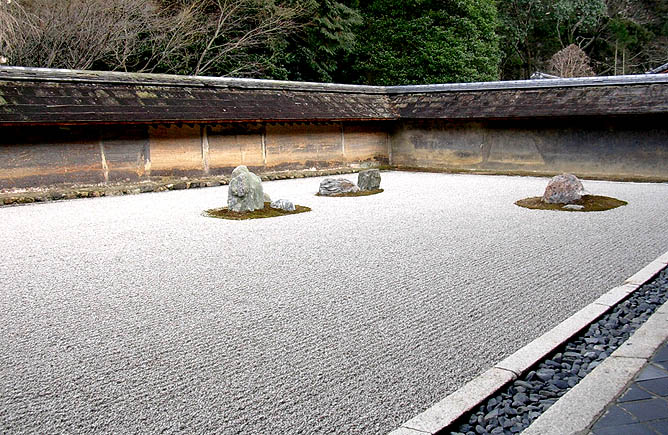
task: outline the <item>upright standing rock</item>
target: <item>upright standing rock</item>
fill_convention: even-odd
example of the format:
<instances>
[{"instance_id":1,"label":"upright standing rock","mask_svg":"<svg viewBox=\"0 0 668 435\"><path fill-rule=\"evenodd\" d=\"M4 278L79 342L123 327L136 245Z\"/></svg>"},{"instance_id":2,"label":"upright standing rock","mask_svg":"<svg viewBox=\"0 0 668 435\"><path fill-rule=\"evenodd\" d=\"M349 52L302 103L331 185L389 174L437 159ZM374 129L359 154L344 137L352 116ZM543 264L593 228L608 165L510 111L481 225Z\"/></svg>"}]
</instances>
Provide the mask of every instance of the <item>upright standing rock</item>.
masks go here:
<instances>
[{"instance_id":1,"label":"upright standing rock","mask_svg":"<svg viewBox=\"0 0 668 435\"><path fill-rule=\"evenodd\" d=\"M360 171L358 175L358 181L357 186L362 190L375 190L379 189L381 178L380 171L377 169L370 169L368 170Z\"/></svg>"},{"instance_id":2,"label":"upright standing rock","mask_svg":"<svg viewBox=\"0 0 668 435\"><path fill-rule=\"evenodd\" d=\"M570 204L580 200L585 193L584 187L578 178L572 174L562 174L552 178L548 184L542 197L542 202L549 203Z\"/></svg>"},{"instance_id":3,"label":"upright standing rock","mask_svg":"<svg viewBox=\"0 0 668 435\"><path fill-rule=\"evenodd\" d=\"M248 212L264 208L264 193L260 177L249 171L246 166L241 165L234 169L228 190L228 209L237 212Z\"/></svg>"}]
</instances>

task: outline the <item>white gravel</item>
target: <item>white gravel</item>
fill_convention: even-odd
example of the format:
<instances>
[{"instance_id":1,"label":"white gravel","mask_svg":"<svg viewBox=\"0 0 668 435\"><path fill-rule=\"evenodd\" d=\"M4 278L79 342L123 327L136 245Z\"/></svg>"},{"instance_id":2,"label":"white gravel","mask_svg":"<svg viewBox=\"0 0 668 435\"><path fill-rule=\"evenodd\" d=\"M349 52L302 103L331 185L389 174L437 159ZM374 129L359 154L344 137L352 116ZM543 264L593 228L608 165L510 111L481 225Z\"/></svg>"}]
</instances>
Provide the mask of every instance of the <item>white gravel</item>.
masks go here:
<instances>
[{"instance_id":1,"label":"white gravel","mask_svg":"<svg viewBox=\"0 0 668 435\"><path fill-rule=\"evenodd\" d=\"M313 208L313 212L265 220L227 221L201 216L202 210L226 205L227 187L37 204L0 209L2 283L0 287L0 432L27 433L82 432L355 433L384 433L394 428L578 310L668 249L668 184L583 182L590 192L628 200L629 206L598 213L533 211L514 206L514 200L542 194L548 179L512 177L383 172L383 194L354 198L316 198L320 178L264 182L273 199L284 198Z\"/></svg>"}]
</instances>

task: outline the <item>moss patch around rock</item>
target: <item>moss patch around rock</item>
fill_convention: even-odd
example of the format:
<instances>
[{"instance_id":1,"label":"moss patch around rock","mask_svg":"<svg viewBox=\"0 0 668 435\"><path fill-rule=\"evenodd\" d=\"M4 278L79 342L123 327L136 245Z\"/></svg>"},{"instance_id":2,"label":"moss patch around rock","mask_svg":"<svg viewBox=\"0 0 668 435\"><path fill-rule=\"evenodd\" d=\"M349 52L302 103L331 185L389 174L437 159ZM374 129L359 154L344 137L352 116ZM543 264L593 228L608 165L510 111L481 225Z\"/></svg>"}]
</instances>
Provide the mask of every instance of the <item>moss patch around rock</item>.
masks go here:
<instances>
[{"instance_id":1,"label":"moss patch around rock","mask_svg":"<svg viewBox=\"0 0 668 435\"><path fill-rule=\"evenodd\" d=\"M302 213L311 211L311 208L305 206L295 205L296 211L286 211L279 209L270 208L270 202L264 202L265 206L264 209L256 210L252 212L237 212L231 211L226 207L215 209L209 209L204 212L205 216L223 219L234 220L242 220L268 218Z\"/></svg>"},{"instance_id":2,"label":"moss patch around rock","mask_svg":"<svg viewBox=\"0 0 668 435\"><path fill-rule=\"evenodd\" d=\"M515 204L521 207L532 209L549 210L576 212L583 212L604 211L627 205L627 202L613 198L604 196L590 195L584 195L580 200L574 203L574 204L583 206L584 208L580 210L564 208L564 204L555 204L545 203L541 201L541 197L532 197L516 201Z\"/></svg>"},{"instance_id":3,"label":"moss patch around rock","mask_svg":"<svg viewBox=\"0 0 668 435\"><path fill-rule=\"evenodd\" d=\"M316 193L316 196L327 197L351 197L368 196L377 194L382 193L385 189L376 189L372 190L361 190L357 192L353 192L345 193L330 195L321 195L320 193Z\"/></svg>"}]
</instances>

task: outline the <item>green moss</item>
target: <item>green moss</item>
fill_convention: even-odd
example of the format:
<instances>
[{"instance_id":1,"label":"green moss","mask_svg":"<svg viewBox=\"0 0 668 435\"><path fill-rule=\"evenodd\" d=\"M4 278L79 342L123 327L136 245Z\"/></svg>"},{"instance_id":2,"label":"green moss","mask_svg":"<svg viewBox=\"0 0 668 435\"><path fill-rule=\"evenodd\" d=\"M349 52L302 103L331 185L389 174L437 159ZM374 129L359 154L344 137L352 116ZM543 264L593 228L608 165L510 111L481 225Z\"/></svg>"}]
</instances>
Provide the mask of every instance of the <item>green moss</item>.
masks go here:
<instances>
[{"instance_id":1,"label":"green moss","mask_svg":"<svg viewBox=\"0 0 668 435\"><path fill-rule=\"evenodd\" d=\"M215 209L206 210L204 213L205 216L223 219L234 220L241 220L256 219L276 217L302 213L311 211L312 210L308 207L297 205L295 206L296 210L291 212L278 209L274 209L270 207L270 202L264 202L265 206L264 209L258 210L251 212L237 212L231 211L226 207Z\"/></svg>"},{"instance_id":2,"label":"green moss","mask_svg":"<svg viewBox=\"0 0 668 435\"><path fill-rule=\"evenodd\" d=\"M381 193L385 190L383 189L376 189L372 190L361 190L357 192L353 192L337 194L333 195L322 195L319 193L316 194L316 196L329 197L351 197L368 196L377 194Z\"/></svg>"},{"instance_id":3,"label":"green moss","mask_svg":"<svg viewBox=\"0 0 668 435\"><path fill-rule=\"evenodd\" d=\"M565 204L555 204L545 203L541 201L541 197L532 197L516 201L515 204L521 207L532 209L549 210L576 212L583 212L604 211L627 205L627 202L613 198L604 196L590 195L585 195L578 201L573 203L585 207L579 210L567 209L563 208Z\"/></svg>"}]
</instances>

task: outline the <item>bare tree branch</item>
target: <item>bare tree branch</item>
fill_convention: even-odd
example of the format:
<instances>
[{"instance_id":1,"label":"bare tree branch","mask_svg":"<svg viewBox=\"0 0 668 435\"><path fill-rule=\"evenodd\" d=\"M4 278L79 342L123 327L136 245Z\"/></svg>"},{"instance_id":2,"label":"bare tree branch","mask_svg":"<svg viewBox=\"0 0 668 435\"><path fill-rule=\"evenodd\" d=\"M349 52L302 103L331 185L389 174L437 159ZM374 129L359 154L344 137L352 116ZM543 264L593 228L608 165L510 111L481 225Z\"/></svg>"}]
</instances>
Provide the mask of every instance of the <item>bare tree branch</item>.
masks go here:
<instances>
[{"instance_id":1,"label":"bare tree branch","mask_svg":"<svg viewBox=\"0 0 668 435\"><path fill-rule=\"evenodd\" d=\"M166 72L199 75L208 73L227 74L240 72L259 73L261 65L253 51L268 47L277 38L286 37L299 29L298 20L305 14L306 8L291 0L90 0L11 0L11 9L7 0L0 0L0 55L7 58L10 64L17 65L79 69L99 68L141 72Z\"/></svg>"}]
</instances>

